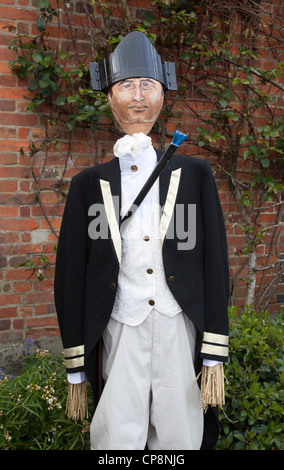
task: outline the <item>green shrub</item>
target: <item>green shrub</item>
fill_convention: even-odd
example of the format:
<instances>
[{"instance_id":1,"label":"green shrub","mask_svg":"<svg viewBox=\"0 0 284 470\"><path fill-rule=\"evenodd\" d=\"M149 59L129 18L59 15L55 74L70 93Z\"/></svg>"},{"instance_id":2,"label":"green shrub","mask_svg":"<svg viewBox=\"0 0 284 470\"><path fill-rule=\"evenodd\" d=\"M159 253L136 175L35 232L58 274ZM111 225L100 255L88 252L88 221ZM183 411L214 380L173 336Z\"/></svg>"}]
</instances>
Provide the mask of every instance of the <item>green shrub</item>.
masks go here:
<instances>
[{"instance_id":1,"label":"green shrub","mask_svg":"<svg viewBox=\"0 0 284 470\"><path fill-rule=\"evenodd\" d=\"M0 382L0 449L11 450L80 450L89 449L89 421L76 422L67 418L65 414L65 408L68 386L66 378L66 371L61 356L44 351L25 358L23 364L23 371L20 375L13 378L4 377Z\"/></svg>"},{"instance_id":2,"label":"green shrub","mask_svg":"<svg viewBox=\"0 0 284 470\"><path fill-rule=\"evenodd\" d=\"M226 390L226 404L220 412L220 438L217 445L217 449L244 450L267 450L284 448L283 401L283 364L283 312L275 319L269 317L268 313L257 313L252 309L248 309L239 316L235 307L230 312L230 357L225 369L225 374L227 379Z\"/></svg>"}]
</instances>

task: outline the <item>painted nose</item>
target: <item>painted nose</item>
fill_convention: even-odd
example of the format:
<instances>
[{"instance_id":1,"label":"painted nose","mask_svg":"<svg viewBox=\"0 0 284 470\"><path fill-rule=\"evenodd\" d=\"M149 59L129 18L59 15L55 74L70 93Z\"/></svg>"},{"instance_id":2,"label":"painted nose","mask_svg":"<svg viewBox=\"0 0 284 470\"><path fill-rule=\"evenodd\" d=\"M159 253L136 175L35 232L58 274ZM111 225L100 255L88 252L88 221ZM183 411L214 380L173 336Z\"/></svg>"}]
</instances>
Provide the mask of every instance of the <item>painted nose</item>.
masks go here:
<instances>
[{"instance_id":1,"label":"painted nose","mask_svg":"<svg viewBox=\"0 0 284 470\"><path fill-rule=\"evenodd\" d=\"M145 97L144 99L142 91L139 86L135 89L135 93L133 97L133 101L138 101L136 102L144 101Z\"/></svg>"}]
</instances>

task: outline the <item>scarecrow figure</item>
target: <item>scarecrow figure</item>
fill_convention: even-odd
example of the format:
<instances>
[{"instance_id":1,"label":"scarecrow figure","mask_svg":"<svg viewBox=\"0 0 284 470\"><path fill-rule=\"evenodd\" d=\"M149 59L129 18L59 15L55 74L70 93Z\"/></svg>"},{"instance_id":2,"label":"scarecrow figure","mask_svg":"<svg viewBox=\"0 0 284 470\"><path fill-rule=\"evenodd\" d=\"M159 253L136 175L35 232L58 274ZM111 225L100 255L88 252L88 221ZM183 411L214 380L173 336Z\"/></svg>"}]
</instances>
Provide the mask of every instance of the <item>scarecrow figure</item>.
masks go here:
<instances>
[{"instance_id":1,"label":"scarecrow figure","mask_svg":"<svg viewBox=\"0 0 284 470\"><path fill-rule=\"evenodd\" d=\"M218 406L224 404L224 387L223 364L228 358L228 317L227 312L229 285L226 236L221 206L210 165L204 160L186 156L173 155L148 187L135 211L129 211L141 189L146 187L163 156L153 148L149 134L163 106L164 92L177 89L175 64L163 61L146 36L139 32L132 32L125 37L109 57L100 62L91 64L92 87L106 93L113 114L124 135L114 144L114 160L84 170L72 179L62 222L58 246L55 281L55 298L69 382L69 415L77 419L84 416L86 379L90 382L93 392L95 409L90 432L92 450L148 449L153 450L185 449L194 450L214 448L218 435ZM98 370L102 370L103 386L101 391Z\"/></svg>"}]
</instances>

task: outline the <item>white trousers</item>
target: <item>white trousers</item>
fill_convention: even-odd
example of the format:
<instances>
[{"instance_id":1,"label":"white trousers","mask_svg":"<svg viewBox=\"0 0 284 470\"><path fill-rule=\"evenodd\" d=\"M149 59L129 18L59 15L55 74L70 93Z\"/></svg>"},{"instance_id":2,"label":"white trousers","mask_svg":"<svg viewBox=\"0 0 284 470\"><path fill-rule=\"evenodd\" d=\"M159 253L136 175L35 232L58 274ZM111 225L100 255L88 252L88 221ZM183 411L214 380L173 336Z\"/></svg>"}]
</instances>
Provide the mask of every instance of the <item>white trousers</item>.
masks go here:
<instances>
[{"instance_id":1,"label":"white trousers","mask_svg":"<svg viewBox=\"0 0 284 470\"><path fill-rule=\"evenodd\" d=\"M104 334L104 350L103 373L106 384L92 420L90 432L91 450L144 450L147 442L148 450L200 450L203 433L203 412L200 408L200 391L198 385L194 384L195 376L193 361L195 342L195 326L182 312L170 318L153 310L142 324L135 327L120 323L111 318Z\"/></svg>"}]
</instances>

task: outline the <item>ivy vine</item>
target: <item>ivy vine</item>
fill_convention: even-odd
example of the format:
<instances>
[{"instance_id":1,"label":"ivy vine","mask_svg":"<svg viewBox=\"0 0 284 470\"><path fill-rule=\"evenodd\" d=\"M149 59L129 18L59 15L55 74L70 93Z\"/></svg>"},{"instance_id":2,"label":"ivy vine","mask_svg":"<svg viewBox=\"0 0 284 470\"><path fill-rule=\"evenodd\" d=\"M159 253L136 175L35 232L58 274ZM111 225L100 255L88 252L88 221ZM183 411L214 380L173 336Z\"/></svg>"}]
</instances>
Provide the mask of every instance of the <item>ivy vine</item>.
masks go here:
<instances>
[{"instance_id":1,"label":"ivy vine","mask_svg":"<svg viewBox=\"0 0 284 470\"><path fill-rule=\"evenodd\" d=\"M19 33L15 26L7 26L15 35L10 45L16 57L9 65L19 77L27 79L27 88L33 95L26 109L46 116L46 138L38 142L31 142L28 149L22 149L31 157L31 168L38 152L45 152L41 172L33 171L36 196L52 231L56 233L41 201L42 188L40 184L51 144L60 151L63 131L67 133L67 149L61 177L49 188L58 194L58 203L65 194L65 171L72 156L73 131L79 128L89 129L93 134L94 148L97 149L96 131L101 130L115 129L106 97L103 93L93 91L90 84L89 61L100 59L111 52L129 31L138 30L146 34L165 59L175 61L178 75L179 92L167 97L163 111L154 131L159 137L162 148L171 134L169 124L173 122L182 125L190 120L196 125L190 135L190 150L195 149L196 154L214 156L214 171L229 183L233 197L239 206L239 214L225 213L228 233L232 233L237 228L242 231L247 245L235 254L243 257L243 265L232 278L232 299L235 287L243 282L247 285L247 302L266 309L280 282L283 271L283 259L277 248L281 226L280 213L282 205L281 192L284 188L280 175L283 167L284 145L283 133L284 127L281 104L284 88L280 80L284 67L281 57L283 18L266 10L261 1L243 0L220 1L152 0L152 10L130 6L128 0L118 0L114 17L114 6L103 1L58 1L54 8L48 0L38 0L37 36L31 37ZM269 235L270 247L268 255L263 259L257 251ZM85 16L87 26L78 27L71 19L75 12ZM272 213L275 221L268 227L260 221L264 210ZM63 13L69 34L68 39L62 41ZM48 28L57 21L58 38L53 38ZM267 68L261 60L263 55L273 60L273 67ZM260 287L255 297L257 272L263 272ZM82 55L79 47L83 42L87 51ZM270 272L270 282L266 284L265 275ZM68 10L71 3L73 10Z\"/></svg>"}]
</instances>

